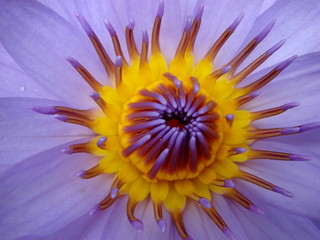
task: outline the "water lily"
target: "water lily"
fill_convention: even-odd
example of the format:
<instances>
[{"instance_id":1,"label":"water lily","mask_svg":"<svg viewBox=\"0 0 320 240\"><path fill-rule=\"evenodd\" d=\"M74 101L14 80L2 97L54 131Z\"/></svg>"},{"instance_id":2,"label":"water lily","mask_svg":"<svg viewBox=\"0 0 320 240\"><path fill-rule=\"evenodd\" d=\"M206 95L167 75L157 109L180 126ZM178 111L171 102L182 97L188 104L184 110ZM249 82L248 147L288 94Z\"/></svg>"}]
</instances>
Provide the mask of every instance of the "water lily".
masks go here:
<instances>
[{"instance_id":1,"label":"water lily","mask_svg":"<svg viewBox=\"0 0 320 240\"><path fill-rule=\"evenodd\" d=\"M0 4L1 75L0 102L1 113L0 232L2 239L119 239L236 239L240 240L253 239L317 239L320 233L317 226L320 214L318 199L320 195L319 172L319 88L320 64L318 27L320 5L318 1L213 1L97 1L65 1L3 0Z\"/></svg>"}]
</instances>

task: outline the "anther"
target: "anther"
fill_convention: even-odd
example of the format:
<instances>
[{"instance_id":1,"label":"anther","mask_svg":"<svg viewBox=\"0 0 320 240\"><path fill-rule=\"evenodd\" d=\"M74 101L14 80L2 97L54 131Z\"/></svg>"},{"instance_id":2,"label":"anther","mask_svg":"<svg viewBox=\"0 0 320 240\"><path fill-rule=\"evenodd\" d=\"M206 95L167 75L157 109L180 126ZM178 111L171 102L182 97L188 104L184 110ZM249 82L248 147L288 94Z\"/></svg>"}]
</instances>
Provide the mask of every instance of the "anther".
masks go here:
<instances>
[{"instance_id":1,"label":"anther","mask_svg":"<svg viewBox=\"0 0 320 240\"><path fill-rule=\"evenodd\" d=\"M173 75L171 73L167 72L162 75L168 79L173 82L176 87L176 88L180 88L182 86L182 82Z\"/></svg>"},{"instance_id":2,"label":"anther","mask_svg":"<svg viewBox=\"0 0 320 240\"><path fill-rule=\"evenodd\" d=\"M85 179L89 179L97 176L102 174L104 172L100 169L102 168L98 165L95 166L87 170L80 171L77 175L82 178Z\"/></svg>"},{"instance_id":3,"label":"anther","mask_svg":"<svg viewBox=\"0 0 320 240\"><path fill-rule=\"evenodd\" d=\"M130 198L129 197L127 204L127 215L128 219L132 226L136 229L138 233L142 233L143 231L143 224L141 220L137 219L134 215L134 211L136 206L138 202L135 201Z\"/></svg>"},{"instance_id":4,"label":"anther","mask_svg":"<svg viewBox=\"0 0 320 240\"><path fill-rule=\"evenodd\" d=\"M260 92L258 91L254 91L256 92L252 92L248 94L246 94L242 96L235 99L236 104L240 107L240 106L244 105L244 104L249 102L255 98L260 95Z\"/></svg>"},{"instance_id":5,"label":"anther","mask_svg":"<svg viewBox=\"0 0 320 240\"><path fill-rule=\"evenodd\" d=\"M202 197L200 198L199 199L198 203L202 206L206 208L210 209L212 205L210 200Z\"/></svg>"},{"instance_id":6,"label":"anther","mask_svg":"<svg viewBox=\"0 0 320 240\"><path fill-rule=\"evenodd\" d=\"M226 121L231 128L232 124L233 126L234 116L233 114L229 114L225 116Z\"/></svg>"},{"instance_id":7,"label":"anther","mask_svg":"<svg viewBox=\"0 0 320 240\"><path fill-rule=\"evenodd\" d=\"M103 145L106 143L107 139L107 137L103 137L99 138L99 140L97 142L97 146L102 149L103 149Z\"/></svg>"},{"instance_id":8,"label":"anther","mask_svg":"<svg viewBox=\"0 0 320 240\"><path fill-rule=\"evenodd\" d=\"M166 223L164 219L163 220L162 208L162 204L158 202L153 202L153 206L155 221L156 219L157 224L159 227L161 231L161 232L165 232L166 230Z\"/></svg>"},{"instance_id":9,"label":"anther","mask_svg":"<svg viewBox=\"0 0 320 240\"><path fill-rule=\"evenodd\" d=\"M110 58L106 52L103 46L98 38L90 26L84 18L83 16L82 16L78 13L76 13L76 16L82 27L88 36L94 47L98 55L108 74L109 75L113 73L113 64Z\"/></svg>"},{"instance_id":10,"label":"anther","mask_svg":"<svg viewBox=\"0 0 320 240\"><path fill-rule=\"evenodd\" d=\"M211 73L209 76L214 79L218 79L219 78L226 73L229 72L232 66L228 65L226 66L225 66Z\"/></svg>"},{"instance_id":11,"label":"anther","mask_svg":"<svg viewBox=\"0 0 320 240\"><path fill-rule=\"evenodd\" d=\"M90 86L96 91L100 91L102 87L102 85L86 70L78 61L71 57L66 57L66 59L76 70Z\"/></svg>"},{"instance_id":12,"label":"anther","mask_svg":"<svg viewBox=\"0 0 320 240\"><path fill-rule=\"evenodd\" d=\"M255 213L262 215L265 213L259 208L255 205L253 204L251 204L249 208L249 210Z\"/></svg>"}]
</instances>

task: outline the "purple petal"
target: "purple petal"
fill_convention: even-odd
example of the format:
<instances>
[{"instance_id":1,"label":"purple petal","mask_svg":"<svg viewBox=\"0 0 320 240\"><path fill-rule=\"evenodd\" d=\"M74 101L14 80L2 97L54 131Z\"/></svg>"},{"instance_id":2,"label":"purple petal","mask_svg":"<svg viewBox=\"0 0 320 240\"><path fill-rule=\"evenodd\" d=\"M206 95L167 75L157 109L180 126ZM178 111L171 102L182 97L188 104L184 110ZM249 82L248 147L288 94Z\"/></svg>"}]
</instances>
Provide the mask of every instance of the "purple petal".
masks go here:
<instances>
[{"instance_id":1,"label":"purple petal","mask_svg":"<svg viewBox=\"0 0 320 240\"><path fill-rule=\"evenodd\" d=\"M92 54L92 47L84 36L68 22L52 10L35 1L26 1L22 2L13 0L15 1L1 1L0 5L2 9L0 13L0 29L2 33L0 38L7 51L22 69L42 86L56 97L72 105L83 106L90 106L94 104L87 97L87 93L90 89L85 82L79 75L64 59L65 56L71 56L75 58L90 70L93 75L99 79L103 79L104 75L103 68L96 55ZM33 31L36 27L37 31Z\"/></svg>"},{"instance_id":2,"label":"purple petal","mask_svg":"<svg viewBox=\"0 0 320 240\"><path fill-rule=\"evenodd\" d=\"M86 128L74 125L59 122L51 116L40 114L35 112L30 109L30 105L43 106L52 106L61 105L61 103L56 101L27 98L0 98L0 109L1 113L0 122L1 133L0 144L0 162L2 171L8 168L14 164L34 154L55 146L75 139L79 139L79 136L83 136L91 134Z\"/></svg>"},{"instance_id":3,"label":"purple petal","mask_svg":"<svg viewBox=\"0 0 320 240\"><path fill-rule=\"evenodd\" d=\"M103 176L87 180L83 180L77 177L75 173L80 170L92 167L96 161L93 157L89 158L84 154L67 155L60 152L60 149L67 145L62 145L35 155L19 163L13 168L7 171L1 178L0 203L2 207L0 211L1 221L2 219L0 234L6 239L13 239L30 234L49 234L57 230L86 213L106 195L106 188L110 183L111 179Z\"/></svg>"}]
</instances>

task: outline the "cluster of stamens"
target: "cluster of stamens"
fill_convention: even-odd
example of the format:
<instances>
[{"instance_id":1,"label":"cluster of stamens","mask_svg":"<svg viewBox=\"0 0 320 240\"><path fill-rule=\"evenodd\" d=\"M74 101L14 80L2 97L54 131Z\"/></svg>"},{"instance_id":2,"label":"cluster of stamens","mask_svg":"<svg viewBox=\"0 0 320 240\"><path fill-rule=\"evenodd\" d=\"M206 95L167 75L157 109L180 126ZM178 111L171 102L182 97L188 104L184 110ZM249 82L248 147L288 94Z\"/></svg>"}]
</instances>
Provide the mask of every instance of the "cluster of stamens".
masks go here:
<instances>
[{"instance_id":1,"label":"cluster of stamens","mask_svg":"<svg viewBox=\"0 0 320 240\"><path fill-rule=\"evenodd\" d=\"M130 113L124 117L131 123L123 127L123 132L130 135L129 146L122 151L123 157L129 157L132 153L137 152L138 156L143 160L145 165L151 165L147 175L151 180L161 171L170 175L170 179L175 178L173 175L185 178L186 177L177 173L187 169L193 173L199 170L200 161L202 167L207 166L212 152L213 141L217 141L219 137L219 130L217 124L219 116L214 110L217 104L212 100L207 100L205 95L199 93L199 83L197 79L193 77L189 78L193 85L190 89L186 89L182 82L168 72L163 75L171 80L172 84L165 85L161 82L152 90L143 89L139 91L139 100L128 104ZM164 179L166 175L162 174L159 178Z\"/></svg>"},{"instance_id":2,"label":"cluster of stamens","mask_svg":"<svg viewBox=\"0 0 320 240\"><path fill-rule=\"evenodd\" d=\"M264 76L250 84L241 88L236 86L256 69L285 43L284 39L275 45L242 70L236 71L246 58L267 35L275 23L269 24L230 61L219 69L214 69L212 63L223 45L233 33L243 18L243 13L226 29L199 63L194 63L193 48L201 23L204 6L200 6L193 20L188 16L174 58L168 67L161 53L159 40L160 28L164 11L164 4L161 0L154 22L151 41L151 53L152 59L148 58L149 42L147 31L143 29L141 51L138 51L134 37L134 21L130 22L125 30L125 38L130 61L126 59L116 32L109 21L104 22L110 34L117 57L113 62L90 26L80 14L75 14L93 45L115 89L103 85L98 81L75 59L67 57L68 61L90 86L95 91L89 95L102 110L99 114L92 110L79 110L62 106L48 107L33 106L32 109L43 114L53 114L59 120L88 127L100 136L91 141L72 145L62 151L68 154L84 152L104 157L97 165L77 174L82 178L87 179L102 174L114 174L114 180L109 193L89 214L106 209L123 196L128 195L127 215L130 222L139 232L143 232L143 222L134 216L135 206L146 198L152 198L155 219L161 230L165 231L166 227L162 212L163 205L169 211L176 228L182 239L191 239L184 225L183 214L187 198L198 204L224 234L231 239L236 239L211 202L211 194L221 194L253 212L264 214L261 210L237 189L232 182L232 178L240 179L292 198L293 194L282 188L241 170L236 162L260 159L267 159L285 161L303 161L309 158L299 155L251 148L250 143L255 140L299 133L320 127L320 123L311 123L298 126L266 129L255 128L251 123L257 120L274 116L298 106L298 103L289 103L281 106L255 112L245 112L245 120L241 120L239 107L259 96L258 91L284 70L297 56L292 57L279 64ZM144 75L152 76L157 74L151 73L154 65L156 70L163 69L152 82L145 80ZM131 77L139 83L133 83L127 79L129 69ZM192 72L186 70L188 64L198 71ZM211 73L201 69L201 64L205 64L204 70L211 67ZM200 84L209 86L209 93ZM202 71L201 77L195 74ZM131 72L135 74L136 78L132 77Z\"/></svg>"}]
</instances>

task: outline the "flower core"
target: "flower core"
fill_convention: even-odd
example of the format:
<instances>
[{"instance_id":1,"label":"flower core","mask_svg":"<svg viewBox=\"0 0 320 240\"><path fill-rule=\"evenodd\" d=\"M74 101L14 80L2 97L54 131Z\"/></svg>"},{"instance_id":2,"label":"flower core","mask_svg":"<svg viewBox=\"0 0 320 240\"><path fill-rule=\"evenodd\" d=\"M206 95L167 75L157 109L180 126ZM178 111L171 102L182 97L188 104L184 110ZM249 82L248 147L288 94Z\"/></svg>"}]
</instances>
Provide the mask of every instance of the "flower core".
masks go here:
<instances>
[{"instance_id":1,"label":"flower core","mask_svg":"<svg viewBox=\"0 0 320 240\"><path fill-rule=\"evenodd\" d=\"M80 110L59 106L51 108L34 107L35 111L46 114L55 114L56 118L66 122L83 125L93 130L98 135L92 141L73 145L62 151L69 154L81 152L86 152L102 158L93 168L77 173L84 179L94 177L101 174L111 174L115 177L109 193L91 212L107 209L120 197L127 196L127 215L130 222L139 232L143 232L143 223L135 216L134 211L138 203L146 199L152 199L155 220L163 232L166 227L162 212L164 207L170 214L178 232L182 239L191 239L184 225L183 215L188 199L198 205L227 237L234 239L233 235L214 207L214 203L211 198L216 194L223 195L253 212L264 213L236 189L231 179L241 179L272 191L291 197L290 192L240 169L239 163L255 159L267 159L287 161L307 160L307 157L286 153L269 151L251 148L251 143L260 139L303 132L319 126L319 124L306 124L299 126L265 129L257 129L252 123L258 119L271 117L299 105L295 103L290 103L277 107L256 112L245 111L242 106L259 95L257 91L266 85L291 63L296 57L292 57L279 64L263 77L243 87L236 86L283 45L284 41L279 42L246 67L236 72L241 64L270 31L274 23L272 22L229 62L219 69L214 68L213 60L223 45L236 29L242 19L243 13L233 22L210 48L202 60L196 61L194 55L194 44L200 27L204 5L199 6L193 21L188 17L173 59L168 64L162 54L159 40L160 28L164 11L164 5L161 0L152 31L150 58L149 54L149 41L147 32L143 30L141 52L137 50L133 33L134 21L130 22L125 30L127 50L130 60L126 59L116 32L108 21L104 22L110 34L117 57L113 63L96 35L83 17L77 13L77 18L88 36L105 68L113 87L101 85L81 64L71 57L66 58L95 91L89 95L101 109Z\"/></svg>"}]
</instances>

